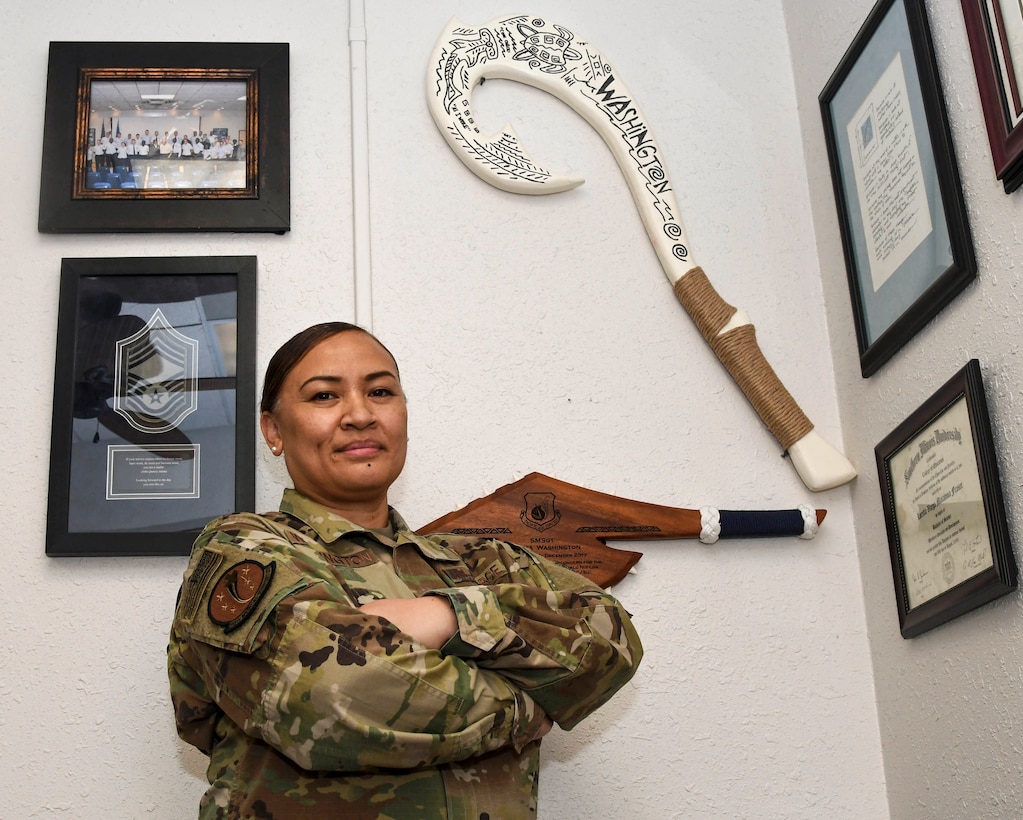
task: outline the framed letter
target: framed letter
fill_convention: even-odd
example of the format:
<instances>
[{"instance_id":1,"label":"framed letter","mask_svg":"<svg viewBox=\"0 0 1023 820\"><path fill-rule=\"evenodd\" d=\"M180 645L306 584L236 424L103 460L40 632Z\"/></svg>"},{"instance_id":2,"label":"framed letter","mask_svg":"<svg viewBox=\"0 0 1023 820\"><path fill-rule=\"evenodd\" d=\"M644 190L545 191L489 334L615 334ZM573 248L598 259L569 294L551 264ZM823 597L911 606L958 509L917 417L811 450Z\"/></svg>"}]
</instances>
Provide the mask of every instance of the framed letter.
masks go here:
<instances>
[{"instance_id":1,"label":"framed letter","mask_svg":"<svg viewBox=\"0 0 1023 820\"><path fill-rule=\"evenodd\" d=\"M923 0L879 0L819 97L838 213L863 378L871 376L977 276L974 251Z\"/></svg>"}]
</instances>

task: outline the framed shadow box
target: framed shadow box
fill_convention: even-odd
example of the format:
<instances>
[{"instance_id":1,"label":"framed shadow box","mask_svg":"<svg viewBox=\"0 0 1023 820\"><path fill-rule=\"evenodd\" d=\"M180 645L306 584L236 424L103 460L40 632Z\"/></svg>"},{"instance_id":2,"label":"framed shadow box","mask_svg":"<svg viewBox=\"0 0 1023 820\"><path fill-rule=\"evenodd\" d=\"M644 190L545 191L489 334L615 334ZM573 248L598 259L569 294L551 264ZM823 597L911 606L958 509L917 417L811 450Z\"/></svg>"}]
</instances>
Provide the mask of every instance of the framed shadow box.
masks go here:
<instances>
[{"instance_id":1,"label":"framed shadow box","mask_svg":"<svg viewBox=\"0 0 1023 820\"><path fill-rule=\"evenodd\" d=\"M50 42L38 228L45 233L201 231L267 232L284 233L290 229L289 48L287 43Z\"/></svg>"},{"instance_id":2,"label":"framed shadow box","mask_svg":"<svg viewBox=\"0 0 1023 820\"><path fill-rule=\"evenodd\" d=\"M254 505L256 257L67 258L62 262L52 421L46 551L50 556L187 555L198 532L212 518Z\"/></svg>"}]
</instances>

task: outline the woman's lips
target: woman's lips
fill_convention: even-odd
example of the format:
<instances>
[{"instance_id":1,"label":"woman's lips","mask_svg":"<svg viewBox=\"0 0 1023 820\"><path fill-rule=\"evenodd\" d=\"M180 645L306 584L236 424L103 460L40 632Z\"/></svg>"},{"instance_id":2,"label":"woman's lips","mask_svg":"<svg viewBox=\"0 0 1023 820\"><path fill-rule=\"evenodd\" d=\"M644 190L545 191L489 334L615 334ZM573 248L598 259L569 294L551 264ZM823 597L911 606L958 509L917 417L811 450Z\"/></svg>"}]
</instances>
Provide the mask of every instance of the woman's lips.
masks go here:
<instances>
[{"instance_id":1,"label":"woman's lips","mask_svg":"<svg viewBox=\"0 0 1023 820\"><path fill-rule=\"evenodd\" d=\"M340 449L344 455L355 457L368 457L379 453L383 448L380 443L373 441L357 441L346 445Z\"/></svg>"}]
</instances>

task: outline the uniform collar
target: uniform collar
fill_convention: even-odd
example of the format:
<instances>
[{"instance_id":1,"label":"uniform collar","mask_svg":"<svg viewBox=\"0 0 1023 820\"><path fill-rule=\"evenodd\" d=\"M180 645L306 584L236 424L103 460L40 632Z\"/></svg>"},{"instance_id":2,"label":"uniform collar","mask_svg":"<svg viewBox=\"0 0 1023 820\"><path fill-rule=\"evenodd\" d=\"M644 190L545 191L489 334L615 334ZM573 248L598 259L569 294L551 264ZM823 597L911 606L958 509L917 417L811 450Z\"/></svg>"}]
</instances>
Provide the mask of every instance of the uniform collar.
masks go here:
<instances>
[{"instance_id":1,"label":"uniform collar","mask_svg":"<svg viewBox=\"0 0 1023 820\"><path fill-rule=\"evenodd\" d=\"M377 534L352 522L305 496L294 488L285 488L279 509L297 518L312 528L324 543L329 544L352 534L364 534L385 544L391 539L382 538ZM426 557L435 560L458 561L458 555L450 549L426 537L418 535L410 529L402 517L393 507L389 507L389 513L395 536L390 546L410 544Z\"/></svg>"}]
</instances>

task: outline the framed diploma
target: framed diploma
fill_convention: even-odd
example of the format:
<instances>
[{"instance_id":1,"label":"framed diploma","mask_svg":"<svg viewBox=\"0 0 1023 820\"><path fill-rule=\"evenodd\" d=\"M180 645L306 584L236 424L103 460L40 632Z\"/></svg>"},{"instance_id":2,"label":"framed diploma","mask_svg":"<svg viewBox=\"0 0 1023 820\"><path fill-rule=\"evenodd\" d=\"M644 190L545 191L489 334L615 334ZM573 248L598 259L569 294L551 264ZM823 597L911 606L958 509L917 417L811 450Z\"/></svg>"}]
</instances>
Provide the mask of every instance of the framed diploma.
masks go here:
<instances>
[{"instance_id":1,"label":"framed diploma","mask_svg":"<svg viewBox=\"0 0 1023 820\"><path fill-rule=\"evenodd\" d=\"M211 518L254 505L255 383L255 256L230 257L69 258L62 261L52 420L46 550L50 556L187 555L198 532Z\"/></svg>"},{"instance_id":2,"label":"framed diploma","mask_svg":"<svg viewBox=\"0 0 1023 820\"><path fill-rule=\"evenodd\" d=\"M1006 194L1015 191L1023 182L1023 6L1016 0L961 0L996 176L1002 183Z\"/></svg>"},{"instance_id":3,"label":"framed diploma","mask_svg":"<svg viewBox=\"0 0 1023 820\"><path fill-rule=\"evenodd\" d=\"M975 254L923 0L881 0L876 4L819 97L855 323L862 377L870 377L976 277Z\"/></svg>"},{"instance_id":4,"label":"framed diploma","mask_svg":"<svg viewBox=\"0 0 1023 820\"><path fill-rule=\"evenodd\" d=\"M909 639L1010 592L1017 588L1017 570L1010 543L979 362L974 358L875 448L902 636Z\"/></svg>"}]
</instances>

